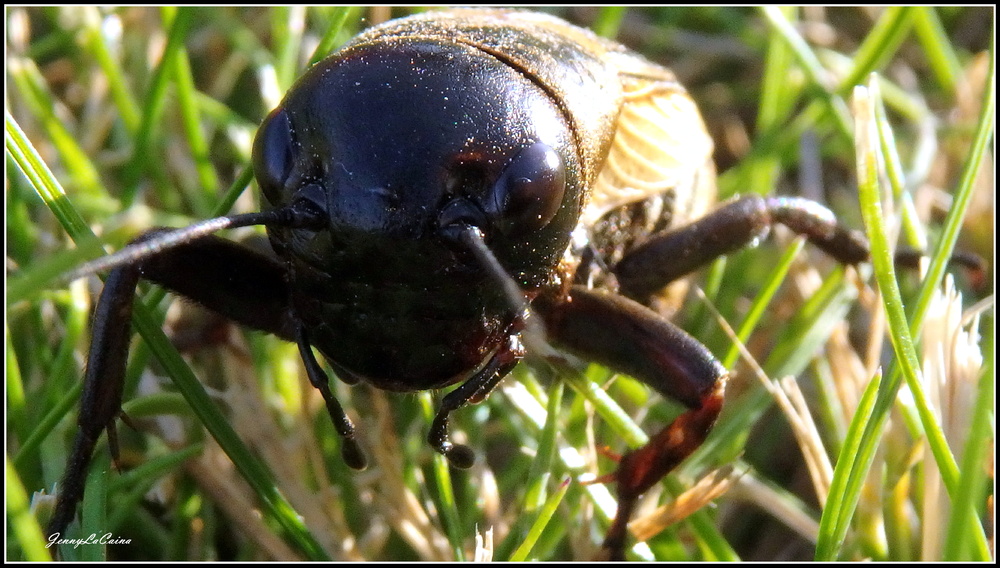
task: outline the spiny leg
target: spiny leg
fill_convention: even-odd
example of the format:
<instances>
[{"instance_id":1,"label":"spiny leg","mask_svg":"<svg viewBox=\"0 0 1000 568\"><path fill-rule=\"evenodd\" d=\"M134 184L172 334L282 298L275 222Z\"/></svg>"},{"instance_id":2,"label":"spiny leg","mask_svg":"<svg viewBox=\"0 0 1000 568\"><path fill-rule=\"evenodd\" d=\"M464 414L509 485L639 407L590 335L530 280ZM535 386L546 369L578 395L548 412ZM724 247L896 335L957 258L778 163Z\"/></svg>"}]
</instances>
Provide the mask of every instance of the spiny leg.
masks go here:
<instances>
[{"instance_id":1,"label":"spiny leg","mask_svg":"<svg viewBox=\"0 0 1000 568\"><path fill-rule=\"evenodd\" d=\"M448 422L450 413L470 403L477 403L483 400L512 369L523 356L524 351L517 336L513 334L484 367L464 383L444 397L430 428L427 441L435 450L445 456L453 466L464 469L471 467L475 459L473 451L466 446L453 444L448 439Z\"/></svg>"},{"instance_id":2,"label":"spiny leg","mask_svg":"<svg viewBox=\"0 0 1000 568\"><path fill-rule=\"evenodd\" d=\"M724 398L725 376L721 376L709 392L704 395L699 406L678 416L672 423L650 438L647 444L622 456L614 475L617 491L619 508L603 544L611 560L624 560L627 526L639 497L657 483L699 447L706 439L721 411Z\"/></svg>"},{"instance_id":3,"label":"spiny leg","mask_svg":"<svg viewBox=\"0 0 1000 568\"><path fill-rule=\"evenodd\" d=\"M665 396L678 400L690 408L657 434L645 445L624 455L611 479L616 482L619 508L603 545L613 560L624 560L627 525L639 497L665 476L704 442L721 410L727 372L708 350L696 340L651 310L622 296L592 291L576 285L562 302L542 299L534 305L543 316L551 339L561 347L640 380Z\"/></svg>"},{"instance_id":4,"label":"spiny leg","mask_svg":"<svg viewBox=\"0 0 1000 568\"><path fill-rule=\"evenodd\" d=\"M111 272L107 279L95 311L91 345L84 381L77 430L64 476L60 484L56 508L47 528L47 534L65 536L65 530L74 518L77 504L82 498L87 471L101 433L106 430L113 436L114 422L120 412L128 346L131 333L130 324L134 293L139 277L138 267L124 267ZM117 450L112 446L113 460L118 461Z\"/></svg>"},{"instance_id":5,"label":"spiny leg","mask_svg":"<svg viewBox=\"0 0 1000 568\"><path fill-rule=\"evenodd\" d=\"M63 534L75 515L76 507L83 495L85 477L101 432L106 430L113 435L114 422L120 413L131 326L132 309L138 280L144 278L161 284L243 325L292 339L294 324L287 303L289 295L282 265L273 259L224 239L208 236L163 250L129 265L116 268L110 272L95 309L90 350L85 374L77 432L60 489L55 511L47 529L48 535ZM133 242L149 240L164 232L161 228L144 234Z\"/></svg>"}]
</instances>

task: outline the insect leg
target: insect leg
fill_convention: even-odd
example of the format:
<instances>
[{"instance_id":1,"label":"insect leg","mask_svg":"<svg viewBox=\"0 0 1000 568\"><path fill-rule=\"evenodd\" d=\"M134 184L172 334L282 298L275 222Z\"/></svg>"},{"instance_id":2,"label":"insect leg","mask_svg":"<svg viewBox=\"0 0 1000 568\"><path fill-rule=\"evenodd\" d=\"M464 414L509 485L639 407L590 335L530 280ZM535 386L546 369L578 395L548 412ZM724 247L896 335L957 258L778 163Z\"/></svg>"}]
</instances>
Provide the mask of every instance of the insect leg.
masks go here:
<instances>
[{"instance_id":1,"label":"insect leg","mask_svg":"<svg viewBox=\"0 0 1000 568\"><path fill-rule=\"evenodd\" d=\"M719 257L744 247L766 235L772 225L779 223L807 237L809 241L843 264L855 264L866 261L870 255L868 241L861 232L847 229L838 224L832 212L818 203L807 199L791 197L765 197L750 195L732 200L716 210L684 227L654 236L631 251L613 269L625 295L643 301L667 284L692 272Z\"/></svg>"},{"instance_id":2,"label":"insect leg","mask_svg":"<svg viewBox=\"0 0 1000 568\"><path fill-rule=\"evenodd\" d=\"M355 438L355 427L330 389L328 377L319 364L313 352L304 325L297 326L296 341L311 384L319 390L326 404L328 412L335 427L342 440L341 454L346 464L353 469L362 470L367 466L366 459Z\"/></svg>"},{"instance_id":3,"label":"insect leg","mask_svg":"<svg viewBox=\"0 0 1000 568\"><path fill-rule=\"evenodd\" d=\"M659 481L703 443L721 410L727 371L701 343L648 308L624 297L574 286L565 302L556 303L536 302L536 307L543 316L551 339L559 346L639 379L665 396L678 400L690 408L657 434L644 446L624 455L612 477L617 485L619 508L604 544L613 559L623 559L627 524L639 496Z\"/></svg>"},{"instance_id":4,"label":"insect leg","mask_svg":"<svg viewBox=\"0 0 1000 568\"><path fill-rule=\"evenodd\" d=\"M87 470L101 432L106 430L113 436L114 423L120 412L128 348L131 335L131 317L135 291L140 278L154 281L244 325L273 333L287 339L292 339L294 327L288 307L288 293L283 266L273 259L225 239L209 236L163 250L132 264L115 268L109 274L95 310L90 351L85 374L77 431L53 516L47 528L48 534L63 534L75 515L76 506L82 497ZM148 240L163 232L157 229L145 233L133 242Z\"/></svg>"},{"instance_id":5,"label":"insect leg","mask_svg":"<svg viewBox=\"0 0 1000 568\"><path fill-rule=\"evenodd\" d=\"M112 271L107 279L95 311L90 350L84 381L77 431L64 476L60 484L56 508L47 528L47 534L65 536L65 531L75 515L77 503L82 499L86 475L97 442L103 430L113 431L115 420L120 412L128 346L131 334L130 325L134 292L139 278L139 270L135 267L124 267ZM118 455L113 455L116 462Z\"/></svg>"},{"instance_id":6,"label":"insect leg","mask_svg":"<svg viewBox=\"0 0 1000 568\"><path fill-rule=\"evenodd\" d=\"M452 465L464 469L471 467L474 461L474 455L471 449L463 445L456 445L448 441L448 421L450 413L470 403L477 403L483 400L512 369L523 356L524 352L517 335L512 335L494 356L489 360L485 366L464 383L444 397L430 428L427 441L437 451L446 457Z\"/></svg>"}]
</instances>

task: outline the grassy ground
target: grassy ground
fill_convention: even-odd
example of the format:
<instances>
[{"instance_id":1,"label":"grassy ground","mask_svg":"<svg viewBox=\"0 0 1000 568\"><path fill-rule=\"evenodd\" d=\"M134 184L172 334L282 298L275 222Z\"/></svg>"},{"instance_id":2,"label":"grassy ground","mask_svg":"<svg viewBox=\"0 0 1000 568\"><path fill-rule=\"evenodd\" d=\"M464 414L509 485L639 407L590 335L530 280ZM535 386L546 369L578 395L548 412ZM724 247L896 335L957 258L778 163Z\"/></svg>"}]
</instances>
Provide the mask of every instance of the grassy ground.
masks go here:
<instances>
[{"instance_id":1,"label":"grassy ground","mask_svg":"<svg viewBox=\"0 0 1000 568\"><path fill-rule=\"evenodd\" d=\"M685 8L637 10L558 10L566 18L594 28L675 69L701 106L717 144L720 193L801 194L828 203L849 226L864 227L876 242L874 265L845 270L781 231L759 247L717 262L696 281L710 301L694 296L676 319L735 371L722 419L705 447L649 495L641 529L654 536L629 553L635 559L687 560L766 559L985 560L991 557L993 448L993 153L992 9L820 9ZM338 384L337 395L358 423L372 466L360 474L346 469L322 402L305 379L294 347L269 337L247 334L148 289L130 359L125 410L139 429L120 427L123 473L109 467L106 446L99 447L78 536L109 533L130 543L62 547L66 559L310 559L457 560L492 554L492 559L588 559L595 555L615 503L605 486L577 481L615 466L598 448L621 452L681 410L632 380L592 366L579 376L554 381L545 369L521 365L485 403L456 413L453 430L482 457L469 472L450 470L424 441L436 396L399 396ZM386 9L100 9L94 8L7 8L7 320L7 559L40 559L51 553L26 507L33 491L50 490L65 468L88 341L88 316L100 285L96 277L66 285L57 276L101 252L88 236L93 232L113 250L150 225L182 226L223 212L256 210L255 191L242 192L254 129L322 44L339 45L370 21L390 17ZM923 280L912 270L892 275L884 233L896 242L933 252ZM944 267L954 246L988 258L987 283L973 288L966 273ZM720 326L710 305L735 327L766 378L767 390ZM938 292L953 273L964 299L944 301ZM649 512L659 502L684 521L672 522Z\"/></svg>"}]
</instances>

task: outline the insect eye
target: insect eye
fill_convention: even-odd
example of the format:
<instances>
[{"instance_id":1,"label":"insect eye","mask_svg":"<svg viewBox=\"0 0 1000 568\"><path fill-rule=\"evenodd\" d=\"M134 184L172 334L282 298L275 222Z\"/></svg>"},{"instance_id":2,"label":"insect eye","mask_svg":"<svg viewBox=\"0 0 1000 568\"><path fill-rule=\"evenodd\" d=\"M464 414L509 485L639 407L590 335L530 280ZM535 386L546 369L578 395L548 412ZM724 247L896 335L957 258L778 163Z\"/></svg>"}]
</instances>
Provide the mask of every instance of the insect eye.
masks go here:
<instances>
[{"instance_id":1,"label":"insect eye","mask_svg":"<svg viewBox=\"0 0 1000 568\"><path fill-rule=\"evenodd\" d=\"M252 157L255 175L263 193L270 203L277 204L282 202L281 192L292 169L293 161L293 142L291 126L287 114L280 106L267 117L259 130L254 142Z\"/></svg>"},{"instance_id":2,"label":"insect eye","mask_svg":"<svg viewBox=\"0 0 1000 568\"><path fill-rule=\"evenodd\" d=\"M499 228L504 232L537 230L547 225L557 213L562 202L565 188L565 173L562 161L554 149L544 143L538 142L522 150L502 174L494 187L493 196L495 211L490 212L499 215Z\"/></svg>"}]
</instances>

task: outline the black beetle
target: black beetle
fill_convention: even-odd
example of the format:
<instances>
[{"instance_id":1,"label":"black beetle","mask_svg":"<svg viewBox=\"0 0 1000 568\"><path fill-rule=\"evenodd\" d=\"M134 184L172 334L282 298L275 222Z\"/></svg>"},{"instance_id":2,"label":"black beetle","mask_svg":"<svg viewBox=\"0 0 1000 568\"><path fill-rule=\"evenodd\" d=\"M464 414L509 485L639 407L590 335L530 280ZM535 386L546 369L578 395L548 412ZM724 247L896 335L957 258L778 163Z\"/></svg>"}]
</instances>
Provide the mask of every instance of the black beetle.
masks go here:
<instances>
[{"instance_id":1,"label":"black beetle","mask_svg":"<svg viewBox=\"0 0 1000 568\"><path fill-rule=\"evenodd\" d=\"M457 465L468 466L471 454L446 439L447 412L485 396L522 356L518 335L541 333L530 325L534 316L544 321L544 340L631 374L694 409L660 434L663 439L625 457L618 478L622 508L607 544L615 556L623 553L624 523L634 500L700 443L718 412L726 372L700 344L635 302L589 289L611 290L645 304L662 288L705 262L754 240L775 220L791 225L844 263L857 263L868 256L863 238L829 224L825 212L804 201L748 198L733 202L696 224L684 224L700 216L714 197L711 145L691 100L666 70L557 20L515 13L455 11L387 24L360 36L343 51L310 70L262 126L254 150L255 171L266 199L280 215L253 218L266 226L284 267L211 236L143 260L137 271L119 268L108 287L130 290L101 304L118 312L130 302L135 278L146 277L193 298L244 324L299 342L313 384L321 390L345 442L345 459L355 467L364 465L351 431L308 347L320 349L341 379L399 391L423 390L468 381L448 397L431 430L431 443ZM105 409L84 424L79 452L90 454L93 438L117 413L115 394L87 390ZM217 284L245 265L254 265L254 290L224 289ZM629 170L635 151L676 162L663 170ZM99 369L96 354L124 352L127 337L96 334L112 342L95 347L90 369ZM504 289L505 279L516 284L531 302L531 314ZM213 270L196 279L179 267L193 262ZM436 110L432 115L394 114L409 104ZM373 96L364 82L386 86L385 96ZM73 497L66 499L54 525L63 524ZM639 140L621 135L639 123ZM680 234L656 238L664 229L679 228ZM506 96L481 100L500 86Z\"/></svg>"}]
</instances>

